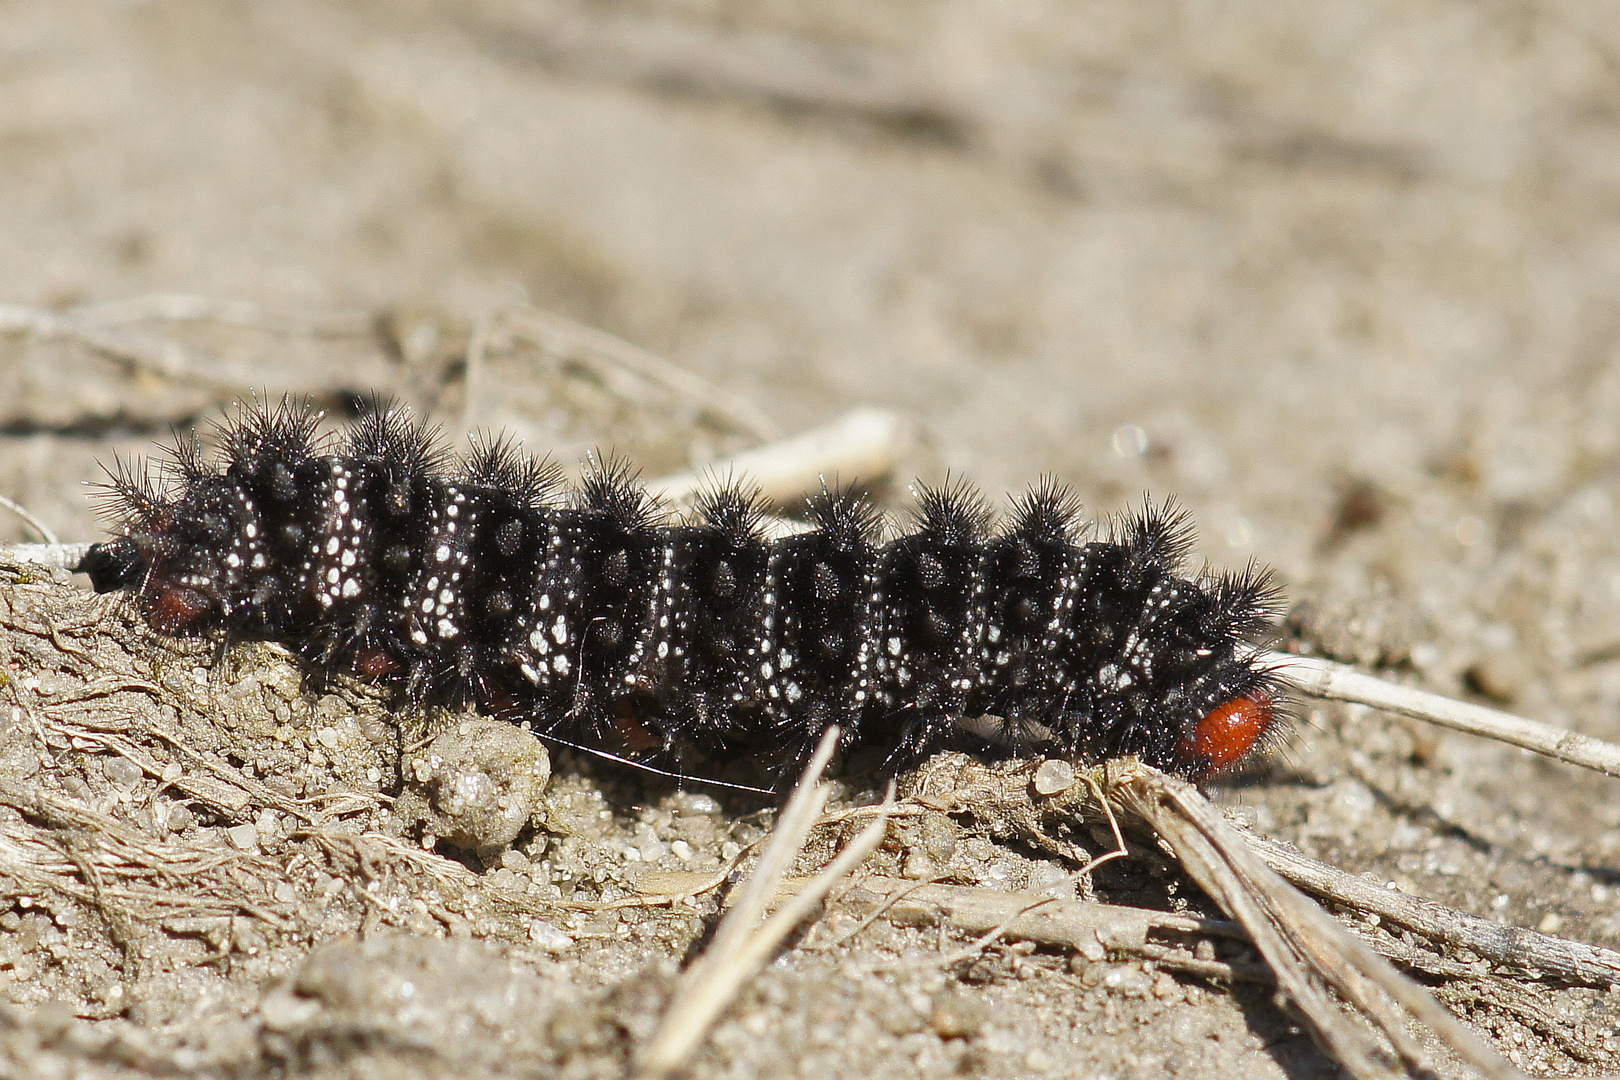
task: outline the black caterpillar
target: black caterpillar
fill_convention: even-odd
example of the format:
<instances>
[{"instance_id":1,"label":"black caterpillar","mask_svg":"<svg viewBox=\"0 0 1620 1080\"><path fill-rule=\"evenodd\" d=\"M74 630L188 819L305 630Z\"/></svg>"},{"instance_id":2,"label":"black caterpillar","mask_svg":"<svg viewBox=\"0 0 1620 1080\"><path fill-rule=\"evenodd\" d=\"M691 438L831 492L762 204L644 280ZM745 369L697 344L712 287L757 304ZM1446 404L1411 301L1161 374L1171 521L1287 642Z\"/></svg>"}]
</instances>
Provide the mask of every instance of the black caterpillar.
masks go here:
<instances>
[{"instance_id":1,"label":"black caterpillar","mask_svg":"<svg viewBox=\"0 0 1620 1080\"><path fill-rule=\"evenodd\" d=\"M1155 506L1115 523L1110 539L1082 542L1077 501L1049 481L1023 495L999 532L981 498L961 484L921 491L915 530L882 543L880 514L856 494L823 491L807 500L811 532L766 541L758 501L734 484L703 496L689 520L667 520L620 462L596 463L573 492L554 465L534 462L503 441L482 441L458 464L442 451L438 434L396 409L369 413L336 449L315 434L321 414L287 404L246 408L219 429L220 463L206 463L194 440L180 440L157 477L121 464L108 488L118 536L93 547L80 565L98 591L129 590L146 623L162 634L212 633L286 643L318 674L345 671L396 684L410 702L472 704L543 734L650 759L698 751L796 758L835 722L849 745L878 746L902 763L934 751L975 717L975 731L1017 755L1037 749L1095 761L1128 754L1195 780L1243 759L1272 729L1277 680L1250 643L1273 623L1277 598L1265 571L1183 577L1177 570L1192 541L1185 514Z\"/></svg>"}]
</instances>

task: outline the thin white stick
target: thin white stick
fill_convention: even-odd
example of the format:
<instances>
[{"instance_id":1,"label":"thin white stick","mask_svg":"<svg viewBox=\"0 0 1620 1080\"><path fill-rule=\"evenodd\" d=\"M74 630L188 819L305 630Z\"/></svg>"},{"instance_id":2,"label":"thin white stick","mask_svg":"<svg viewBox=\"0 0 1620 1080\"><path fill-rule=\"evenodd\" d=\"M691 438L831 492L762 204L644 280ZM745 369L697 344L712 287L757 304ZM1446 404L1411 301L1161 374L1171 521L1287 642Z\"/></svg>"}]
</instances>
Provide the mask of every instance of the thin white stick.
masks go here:
<instances>
[{"instance_id":1,"label":"thin white stick","mask_svg":"<svg viewBox=\"0 0 1620 1080\"><path fill-rule=\"evenodd\" d=\"M328 336L362 335L372 333L375 326L375 314L360 310L291 314L276 312L252 301L173 293L152 293L117 300L79 305L69 309L71 316L99 326L118 326L147 321L208 322L276 332Z\"/></svg>"},{"instance_id":2,"label":"thin white stick","mask_svg":"<svg viewBox=\"0 0 1620 1080\"><path fill-rule=\"evenodd\" d=\"M1357 703L1517 746L1563 761L1620 777L1620 746L1544 723L1387 681L1335 662L1270 651L1260 657L1303 693L1315 697Z\"/></svg>"},{"instance_id":3,"label":"thin white stick","mask_svg":"<svg viewBox=\"0 0 1620 1080\"><path fill-rule=\"evenodd\" d=\"M865 857L883 834L880 828L869 841L870 827L817 880L828 878L820 893L803 902L793 901L762 927L760 922L812 828L820 818L831 790L819 781L838 744L839 729L833 725L824 734L795 791L779 815L773 833L706 951L686 969L675 989L671 1005L653 1038L636 1053L634 1075L648 1079L664 1077L683 1066L745 981L752 977L783 938L835 881Z\"/></svg>"},{"instance_id":4,"label":"thin white stick","mask_svg":"<svg viewBox=\"0 0 1620 1080\"><path fill-rule=\"evenodd\" d=\"M0 545L0 561L32 564L71 571L80 563L92 545L88 543L18 543Z\"/></svg>"},{"instance_id":5,"label":"thin white stick","mask_svg":"<svg viewBox=\"0 0 1620 1080\"><path fill-rule=\"evenodd\" d=\"M59 537L45 524L28 509L10 498L0 495L0 506L10 510L25 522L36 530L47 544L55 545L60 543Z\"/></svg>"},{"instance_id":6,"label":"thin white stick","mask_svg":"<svg viewBox=\"0 0 1620 1080\"><path fill-rule=\"evenodd\" d=\"M774 422L747 398L731 392L657 354L601 330L537 309L525 307L503 311L499 318L515 332L556 353L573 354L611 364L695 402L714 417L764 442L777 438L780 433Z\"/></svg>"},{"instance_id":7,"label":"thin white stick","mask_svg":"<svg viewBox=\"0 0 1620 1080\"><path fill-rule=\"evenodd\" d=\"M860 865L883 842L889 817L888 810L894 806L892 796L883 804L883 810L831 863L803 888L795 892L759 928L734 959L738 969L756 970L763 965L788 934L827 896L836 884Z\"/></svg>"},{"instance_id":8,"label":"thin white stick","mask_svg":"<svg viewBox=\"0 0 1620 1080\"><path fill-rule=\"evenodd\" d=\"M99 325L72 314L23 305L0 304L0 333L29 333L41 338L74 340L109 358L134 368L153 372L169 378L222 389L234 389L234 385L207 374L218 362L169 338L123 331Z\"/></svg>"},{"instance_id":9,"label":"thin white stick","mask_svg":"<svg viewBox=\"0 0 1620 1080\"><path fill-rule=\"evenodd\" d=\"M780 504L797 498L823 481L830 485L837 480L874 479L890 473L913 439L913 426L900 414L887 410L864 408L853 410L832 423L786 439L740 453L699 470L680 473L651 482L647 490L656 498L677 503L691 500L698 493L719 480L735 478L758 486L767 500Z\"/></svg>"}]
</instances>

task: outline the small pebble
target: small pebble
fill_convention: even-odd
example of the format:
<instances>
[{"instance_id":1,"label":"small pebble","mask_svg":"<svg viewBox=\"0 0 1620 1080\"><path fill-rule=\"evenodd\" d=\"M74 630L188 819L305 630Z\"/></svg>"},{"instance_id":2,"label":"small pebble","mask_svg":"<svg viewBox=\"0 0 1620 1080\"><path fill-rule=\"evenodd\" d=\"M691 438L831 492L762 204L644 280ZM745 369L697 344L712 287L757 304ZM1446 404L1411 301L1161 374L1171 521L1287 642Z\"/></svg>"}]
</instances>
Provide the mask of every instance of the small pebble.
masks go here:
<instances>
[{"instance_id":1,"label":"small pebble","mask_svg":"<svg viewBox=\"0 0 1620 1080\"><path fill-rule=\"evenodd\" d=\"M320 1003L284 990L278 990L266 995L260 1004L259 1015L265 1027L272 1031L288 1031L296 1028L314 1018L320 1011Z\"/></svg>"},{"instance_id":2,"label":"small pebble","mask_svg":"<svg viewBox=\"0 0 1620 1080\"><path fill-rule=\"evenodd\" d=\"M259 843L259 831L253 824L242 824L225 829L227 837L234 847L246 851L256 849Z\"/></svg>"},{"instance_id":3,"label":"small pebble","mask_svg":"<svg viewBox=\"0 0 1620 1080\"><path fill-rule=\"evenodd\" d=\"M542 920L535 920L529 924L528 935L531 943L544 951L555 954L563 952L574 943L574 939L569 935L552 924Z\"/></svg>"},{"instance_id":4,"label":"small pebble","mask_svg":"<svg viewBox=\"0 0 1620 1080\"><path fill-rule=\"evenodd\" d=\"M1048 759L1038 766L1033 779L1033 785L1037 793L1046 796L1054 795L1067 790L1075 784L1075 774L1073 766L1068 762L1056 759Z\"/></svg>"},{"instance_id":5,"label":"small pebble","mask_svg":"<svg viewBox=\"0 0 1620 1080\"><path fill-rule=\"evenodd\" d=\"M1027 1052L1024 1059L1025 1068L1032 1072L1043 1073L1050 1071L1056 1063L1051 1054L1037 1046Z\"/></svg>"},{"instance_id":6,"label":"small pebble","mask_svg":"<svg viewBox=\"0 0 1620 1080\"><path fill-rule=\"evenodd\" d=\"M931 1029L942 1038L972 1038L983 1030L988 1020L989 1011L981 1000L956 991L947 991L936 998L930 1020Z\"/></svg>"},{"instance_id":7,"label":"small pebble","mask_svg":"<svg viewBox=\"0 0 1620 1080\"><path fill-rule=\"evenodd\" d=\"M493 860L503 852L541 810L550 773L549 757L543 745L522 729L508 723L477 719L466 721L435 738L412 762L409 771L415 782L395 808L409 807L424 820L426 831L459 848L479 853Z\"/></svg>"},{"instance_id":8,"label":"small pebble","mask_svg":"<svg viewBox=\"0 0 1620 1080\"><path fill-rule=\"evenodd\" d=\"M103 773L111 784L119 788L127 790L133 788L143 775L141 768L132 762L122 757L115 757L106 761L103 766Z\"/></svg>"}]
</instances>

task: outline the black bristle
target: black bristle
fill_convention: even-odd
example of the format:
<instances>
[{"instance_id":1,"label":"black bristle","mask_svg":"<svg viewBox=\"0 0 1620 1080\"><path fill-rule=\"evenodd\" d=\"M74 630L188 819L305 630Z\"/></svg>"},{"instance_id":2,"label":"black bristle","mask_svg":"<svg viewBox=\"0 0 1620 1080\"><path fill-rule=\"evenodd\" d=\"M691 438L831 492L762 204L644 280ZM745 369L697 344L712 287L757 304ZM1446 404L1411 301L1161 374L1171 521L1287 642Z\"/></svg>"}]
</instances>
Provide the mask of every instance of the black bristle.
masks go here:
<instances>
[{"instance_id":1,"label":"black bristle","mask_svg":"<svg viewBox=\"0 0 1620 1080\"><path fill-rule=\"evenodd\" d=\"M920 531L928 534L941 544L950 545L980 544L989 530L993 516L991 509L974 486L964 480L948 478L940 488L931 488L920 483L916 485L917 506L914 517Z\"/></svg>"},{"instance_id":2,"label":"black bristle","mask_svg":"<svg viewBox=\"0 0 1620 1080\"><path fill-rule=\"evenodd\" d=\"M865 496L850 488L824 489L806 498L806 516L828 539L834 547L852 548L871 544L876 538L882 522L882 512Z\"/></svg>"},{"instance_id":3,"label":"black bristle","mask_svg":"<svg viewBox=\"0 0 1620 1080\"><path fill-rule=\"evenodd\" d=\"M605 514L619 528L629 531L637 531L653 527L660 516L658 508L638 482L639 475L633 464L623 459L611 455L604 457L593 457L579 483L577 504L584 511Z\"/></svg>"},{"instance_id":4,"label":"black bristle","mask_svg":"<svg viewBox=\"0 0 1620 1080\"><path fill-rule=\"evenodd\" d=\"M751 488L732 482L711 490L704 490L697 498L694 511L698 520L724 534L734 542L740 543L749 539L758 540L760 524L764 515L761 498L757 488Z\"/></svg>"},{"instance_id":5,"label":"black bristle","mask_svg":"<svg viewBox=\"0 0 1620 1080\"><path fill-rule=\"evenodd\" d=\"M304 460L317 454L316 436L323 414L284 396L277 405L240 404L233 419L219 422L215 425L222 459L228 463L242 465L263 461Z\"/></svg>"},{"instance_id":6,"label":"black bristle","mask_svg":"<svg viewBox=\"0 0 1620 1080\"><path fill-rule=\"evenodd\" d=\"M348 456L384 464L392 475L401 478L425 477L443 468L448 456L440 429L413 417L409 409L395 405L383 405L361 416L352 429L344 453Z\"/></svg>"},{"instance_id":7,"label":"black bristle","mask_svg":"<svg viewBox=\"0 0 1620 1080\"><path fill-rule=\"evenodd\" d=\"M1123 544L1135 561L1142 564L1153 564L1170 569L1178 568L1195 544L1195 529L1190 515L1172 499L1156 506L1150 500L1145 502L1140 513L1127 515L1115 523L1114 541Z\"/></svg>"},{"instance_id":8,"label":"black bristle","mask_svg":"<svg viewBox=\"0 0 1620 1080\"><path fill-rule=\"evenodd\" d=\"M92 496L98 515L116 520L126 532L141 530L161 514L165 501L153 472L143 460L114 457L110 465L102 465L108 477L106 482L94 485Z\"/></svg>"},{"instance_id":9,"label":"black bristle","mask_svg":"<svg viewBox=\"0 0 1620 1080\"><path fill-rule=\"evenodd\" d=\"M1106 538L1088 540L1076 497L1050 478L1020 497L998 533L983 498L960 479L918 489L912 527L884 538L885 520L867 498L846 489L825 489L806 500L810 531L766 541L759 495L733 482L702 493L687 520L669 520L622 459L594 461L569 493L555 464L536 463L503 438L477 437L463 462L449 463L437 432L399 408L372 408L340 444L319 438L320 414L288 400L243 408L218 430L219 461L206 461L193 438L179 437L158 469L115 461L101 498L118 523L116 538L94 547L79 566L99 591L130 590L147 622L162 633L273 639L294 648L318 678L344 671L395 684L408 702L472 704L560 737L624 755L683 760L693 753L759 755L791 765L835 722L850 746L874 746L899 765L960 737L965 720L1010 753L1061 753L1096 760L1128 753L1195 778L1229 765L1267 737L1278 687L1249 644L1268 632L1277 614L1277 591L1263 569L1188 577L1179 569L1193 543L1189 517L1169 502L1117 519Z\"/></svg>"},{"instance_id":10,"label":"black bristle","mask_svg":"<svg viewBox=\"0 0 1620 1080\"><path fill-rule=\"evenodd\" d=\"M1023 534L1031 538L1053 543L1072 543L1077 539L1081 525L1082 504L1076 496L1053 477L1043 477L1040 481L1014 503L1010 531Z\"/></svg>"},{"instance_id":11,"label":"black bristle","mask_svg":"<svg viewBox=\"0 0 1620 1080\"><path fill-rule=\"evenodd\" d=\"M518 502L531 507L541 507L552 502L564 486L563 468L549 459L536 459L523 454L517 443L505 437L490 437L476 433L471 437L469 452L461 470L468 483L489 487L502 492Z\"/></svg>"}]
</instances>

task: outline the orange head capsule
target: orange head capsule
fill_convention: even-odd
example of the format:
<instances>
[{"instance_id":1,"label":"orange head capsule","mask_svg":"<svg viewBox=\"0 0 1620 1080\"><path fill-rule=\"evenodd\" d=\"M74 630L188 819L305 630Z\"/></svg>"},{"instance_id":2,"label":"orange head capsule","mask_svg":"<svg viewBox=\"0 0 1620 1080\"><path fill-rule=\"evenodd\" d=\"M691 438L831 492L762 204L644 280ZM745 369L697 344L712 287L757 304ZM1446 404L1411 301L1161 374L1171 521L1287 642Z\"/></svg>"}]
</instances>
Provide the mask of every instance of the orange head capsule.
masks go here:
<instances>
[{"instance_id":1,"label":"orange head capsule","mask_svg":"<svg viewBox=\"0 0 1620 1080\"><path fill-rule=\"evenodd\" d=\"M1232 699L1214 709L1197 723L1187 744L1188 753L1203 763L1208 770L1216 771L1233 766L1249 755L1266 736L1276 719L1273 702L1265 690L1257 690L1249 695Z\"/></svg>"}]
</instances>

